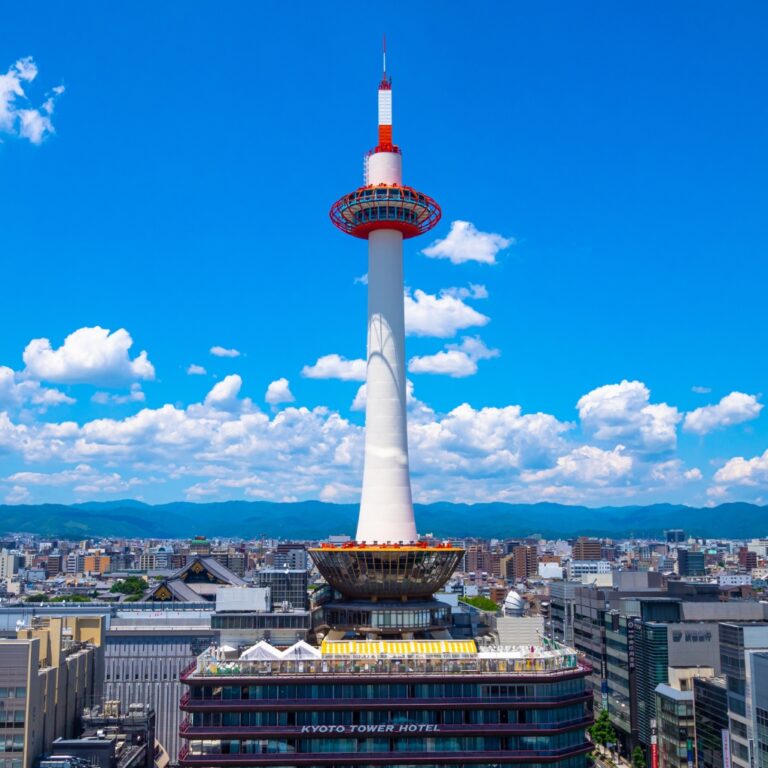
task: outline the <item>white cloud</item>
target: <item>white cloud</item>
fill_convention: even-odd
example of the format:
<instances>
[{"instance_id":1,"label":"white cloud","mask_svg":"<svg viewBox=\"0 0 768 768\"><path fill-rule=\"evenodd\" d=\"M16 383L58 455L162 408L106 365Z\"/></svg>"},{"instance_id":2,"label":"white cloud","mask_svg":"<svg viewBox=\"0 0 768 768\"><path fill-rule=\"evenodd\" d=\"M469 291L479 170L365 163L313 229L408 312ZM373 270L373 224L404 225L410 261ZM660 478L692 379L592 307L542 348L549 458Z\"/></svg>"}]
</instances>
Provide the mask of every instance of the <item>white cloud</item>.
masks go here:
<instances>
[{"instance_id":1,"label":"white cloud","mask_svg":"<svg viewBox=\"0 0 768 768\"><path fill-rule=\"evenodd\" d=\"M66 404L74 404L75 400L57 389L42 387L39 382L25 379L10 368L5 366L0 366L0 408L9 408L24 407L32 405L42 412L51 406Z\"/></svg>"},{"instance_id":2,"label":"white cloud","mask_svg":"<svg viewBox=\"0 0 768 768\"><path fill-rule=\"evenodd\" d=\"M446 288L441 291L441 294L461 299L486 299L489 295L486 286L481 284L470 284L466 287L456 287Z\"/></svg>"},{"instance_id":3,"label":"white cloud","mask_svg":"<svg viewBox=\"0 0 768 768\"><path fill-rule=\"evenodd\" d=\"M238 404L238 397L242 384L242 378L236 374L226 376L222 381L216 383L205 397L204 404L218 409L227 410L233 410Z\"/></svg>"},{"instance_id":4,"label":"white cloud","mask_svg":"<svg viewBox=\"0 0 768 768\"><path fill-rule=\"evenodd\" d=\"M320 357L314 365L302 367L301 375L307 378L318 379L338 379L346 381L364 381L366 377L366 361L362 359L349 360L337 354L333 353Z\"/></svg>"},{"instance_id":5,"label":"white cloud","mask_svg":"<svg viewBox=\"0 0 768 768\"><path fill-rule=\"evenodd\" d=\"M646 452L660 452L674 450L677 438L676 426L682 417L676 408L663 403L651 405L649 389L641 382L624 380L619 384L606 385L596 388L579 399L577 406L583 429L590 436L599 441L624 443L627 447Z\"/></svg>"},{"instance_id":6,"label":"white cloud","mask_svg":"<svg viewBox=\"0 0 768 768\"><path fill-rule=\"evenodd\" d=\"M269 384L265 394L265 401L272 406L296 401L290 390L289 381L287 378L283 377L273 381Z\"/></svg>"},{"instance_id":7,"label":"white cloud","mask_svg":"<svg viewBox=\"0 0 768 768\"><path fill-rule=\"evenodd\" d=\"M725 485L756 486L754 485L768 486L768 449L762 455L747 459L743 457L734 457L727 461L714 475L714 480L718 483Z\"/></svg>"},{"instance_id":8,"label":"white cloud","mask_svg":"<svg viewBox=\"0 0 768 768\"><path fill-rule=\"evenodd\" d=\"M31 107L25 91L25 85L34 81L39 71L31 56L15 61L5 74L0 75L0 132L18 136L27 139L34 144L40 144L47 135L54 133L51 117L53 113L56 98L64 92L63 86L56 87L39 108Z\"/></svg>"},{"instance_id":9,"label":"white cloud","mask_svg":"<svg viewBox=\"0 0 768 768\"><path fill-rule=\"evenodd\" d=\"M363 275L357 277L353 279L353 284L358 284L367 285L368 283L368 273L364 273Z\"/></svg>"},{"instance_id":10,"label":"white cloud","mask_svg":"<svg viewBox=\"0 0 768 768\"><path fill-rule=\"evenodd\" d=\"M460 378L474 375L478 371L477 361L496 357L500 354L498 350L488 348L479 337L464 337L461 343L447 345L446 349L433 355L421 356L415 356L408 362L408 370L412 373L422 373L448 375L455 378Z\"/></svg>"},{"instance_id":11,"label":"white cloud","mask_svg":"<svg viewBox=\"0 0 768 768\"><path fill-rule=\"evenodd\" d=\"M207 373L206 369L202 366L195 364L190 364L186 370L187 375L206 375Z\"/></svg>"},{"instance_id":12,"label":"white cloud","mask_svg":"<svg viewBox=\"0 0 768 768\"><path fill-rule=\"evenodd\" d=\"M139 383L135 383L131 385L130 392L124 395L109 393L101 391L95 393L91 398L92 402L103 405L112 404L117 405L140 402L144 402L146 398Z\"/></svg>"},{"instance_id":13,"label":"white cloud","mask_svg":"<svg viewBox=\"0 0 768 768\"><path fill-rule=\"evenodd\" d=\"M691 387L691 391L697 394L708 394L712 392L711 387L695 385Z\"/></svg>"},{"instance_id":14,"label":"white cloud","mask_svg":"<svg viewBox=\"0 0 768 768\"><path fill-rule=\"evenodd\" d=\"M364 430L326 407L307 409L289 405L270 415L260 411L241 395L243 383L239 376L230 376L215 385L203 403L145 409L123 418L101 418L80 425L72 421L15 421L0 411L0 451L23 460L25 472L0 479L0 497L30 489L29 501L75 499L79 495L129 494L137 476L151 490L143 496L207 500L237 497L280 500L324 497L347 502L356 502L361 478ZM415 499L425 502L446 499L461 501L538 501L542 499L584 503L667 498L671 491L703 481L701 470L687 467L675 456L658 461L621 443L607 447L582 443L571 425L545 413L524 413L519 405L477 408L466 403L440 415L415 398L409 381L409 442ZM749 471L735 474L736 460L718 474L718 479L758 483L759 461L749 460Z\"/></svg>"},{"instance_id":15,"label":"white cloud","mask_svg":"<svg viewBox=\"0 0 768 768\"><path fill-rule=\"evenodd\" d=\"M424 493L426 484L433 484L445 490L445 483L455 474L466 480L484 478L485 488L472 490L472 497L498 498L499 490L520 481L516 473L523 469L550 465L567 447L563 435L571 429L571 425L559 421L551 415L541 413L523 414L519 405L476 409L465 402L441 418L435 417L411 420L409 437L411 461L420 491ZM488 481L495 476L495 482Z\"/></svg>"},{"instance_id":16,"label":"white cloud","mask_svg":"<svg viewBox=\"0 0 768 768\"><path fill-rule=\"evenodd\" d=\"M542 470L523 472L523 478L525 482L577 486L603 486L614 485L621 480L628 477L632 470L633 462L632 458L625 454L625 446L619 445L609 451L593 446L581 446L558 458L554 467Z\"/></svg>"},{"instance_id":17,"label":"white cloud","mask_svg":"<svg viewBox=\"0 0 768 768\"><path fill-rule=\"evenodd\" d=\"M227 348L217 345L210 348L210 354L217 357L230 358L234 358L238 357L242 354L239 350L232 348Z\"/></svg>"},{"instance_id":18,"label":"white cloud","mask_svg":"<svg viewBox=\"0 0 768 768\"><path fill-rule=\"evenodd\" d=\"M138 379L154 379L155 371L144 350L135 359L130 359L129 354L133 341L127 330L121 328L114 332L97 326L80 328L69 335L59 349L53 349L49 339L41 338L30 341L23 353L23 359L26 365L25 374L31 378L60 383L83 383L115 385Z\"/></svg>"},{"instance_id":19,"label":"white cloud","mask_svg":"<svg viewBox=\"0 0 768 768\"><path fill-rule=\"evenodd\" d=\"M507 248L515 243L514 238L506 238L498 234L480 232L472 223L458 220L453 222L446 238L436 241L422 251L429 258L448 258L454 265L472 261L480 263L495 264L498 252Z\"/></svg>"},{"instance_id":20,"label":"white cloud","mask_svg":"<svg viewBox=\"0 0 768 768\"><path fill-rule=\"evenodd\" d=\"M467 289L448 288L442 291L437 295L429 294L419 289L415 290L412 297L407 290L404 297L405 323L406 333L411 335L444 338L453 337L458 331L471 327L485 326L491 320L465 303L458 293ZM483 286L476 286L474 298L486 297L487 293Z\"/></svg>"},{"instance_id":21,"label":"white cloud","mask_svg":"<svg viewBox=\"0 0 768 768\"><path fill-rule=\"evenodd\" d=\"M7 504L21 504L32 501L32 495L27 487L18 486L13 486L5 496L3 501Z\"/></svg>"},{"instance_id":22,"label":"white cloud","mask_svg":"<svg viewBox=\"0 0 768 768\"><path fill-rule=\"evenodd\" d=\"M738 392L731 392L716 404L698 408L686 414L684 424L684 430L697 434L703 435L718 429L742 423L757 418L763 407L756 396Z\"/></svg>"},{"instance_id":23,"label":"white cloud","mask_svg":"<svg viewBox=\"0 0 768 768\"><path fill-rule=\"evenodd\" d=\"M4 479L7 482L15 483L17 489L23 488L29 492L29 487L70 487L75 493L88 495L102 493L112 494L131 490L138 485L142 485L145 481L138 478L131 478L127 481L117 472L103 472L86 464L80 464L73 468L52 472L36 472L26 471L18 472Z\"/></svg>"},{"instance_id":24,"label":"white cloud","mask_svg":"<svg viewBox=\"0 0 768 768\"><path fill-rule=\"evenodd\" d=\"M355 498L359 496L360 492L360 486L353 486L341 483L327 483L321 490L319 494L319 500L329 502L342 502L350 498Z\"/></svg>"},{"instance_id":25,"label":"white cloud","mask_svg":"<svg viewBox=\"0 0 768 768\"><path fill-rule=\"evenodd\" d=\"M365 411L367 399L367 395L366 384L364 383L359 387L353 400L349 409L356 412Z\"/></svg>"}]
</instances>

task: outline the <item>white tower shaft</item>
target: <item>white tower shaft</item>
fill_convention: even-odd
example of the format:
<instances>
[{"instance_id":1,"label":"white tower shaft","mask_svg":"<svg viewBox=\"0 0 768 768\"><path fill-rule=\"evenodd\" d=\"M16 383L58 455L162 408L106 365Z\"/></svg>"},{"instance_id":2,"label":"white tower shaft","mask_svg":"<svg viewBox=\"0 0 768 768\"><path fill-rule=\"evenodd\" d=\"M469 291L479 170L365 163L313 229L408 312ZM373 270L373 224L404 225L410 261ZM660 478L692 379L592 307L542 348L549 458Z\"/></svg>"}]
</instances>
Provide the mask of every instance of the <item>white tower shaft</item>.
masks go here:
<instances>
[{"instance_id":1,"label":"white tower shaft","mask_svg":"<svg viewBox=\"0 0 768 768\"><path fill-rule=\"evenodd\" d=\"M365 447L364 471L361 503L356 540L362 542L413 542L417 540L409 473L406 408L405 347L403 280L403 234L393 229L380 229L369 233L368 296L368 318ZM369 184L401 184L401 154L393 152L382 152L370 156Z\"/></svg>"}]
</instances>

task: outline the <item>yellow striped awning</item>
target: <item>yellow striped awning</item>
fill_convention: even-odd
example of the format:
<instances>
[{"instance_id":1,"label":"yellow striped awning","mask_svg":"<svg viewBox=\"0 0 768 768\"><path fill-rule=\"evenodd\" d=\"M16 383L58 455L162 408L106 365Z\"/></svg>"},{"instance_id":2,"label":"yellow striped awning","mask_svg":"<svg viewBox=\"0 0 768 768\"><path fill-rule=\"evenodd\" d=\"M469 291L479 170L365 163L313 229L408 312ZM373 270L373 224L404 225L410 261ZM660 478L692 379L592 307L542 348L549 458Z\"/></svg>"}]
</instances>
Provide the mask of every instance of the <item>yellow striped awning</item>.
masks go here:
<instances>
[{"instance_id":1,"label":"yellow striped awning","mask_svg":"<svg viewBox=\"0 0 768 768\"><path fill-rule=\"evenodd\" d=\"M440 656L452 657L474 655L478 652L474 640L428 640L394 641L387 640L373 641L344 640L340 641L324 640L321 647L322 656L359 657L375 658L388 657Z\"/></svg>"}]
</instances>

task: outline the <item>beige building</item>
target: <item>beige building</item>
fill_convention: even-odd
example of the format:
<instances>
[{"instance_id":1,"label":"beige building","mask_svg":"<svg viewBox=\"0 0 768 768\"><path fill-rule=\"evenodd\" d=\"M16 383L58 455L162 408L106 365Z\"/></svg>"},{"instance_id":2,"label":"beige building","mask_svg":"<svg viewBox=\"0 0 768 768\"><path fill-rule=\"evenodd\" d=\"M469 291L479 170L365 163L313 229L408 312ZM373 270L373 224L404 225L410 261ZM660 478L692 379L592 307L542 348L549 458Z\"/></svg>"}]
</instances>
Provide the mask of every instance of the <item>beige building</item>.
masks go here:
<instances>
[{"instance_id":1,"label":"beige building","mask_svg":"<svg viewBox=\"0 0 768 768\"><path fill-rule=\"evenodd\" d=\"M55 738L76 736L77 721L84 707L101 702L104 673L103 645L105 626L103 616L48 617L36 619L31 627L19 629L16 640L1 639L0 644L0 729L5 738L0 743L0 764L7 768L32 768L36 758L50 749Z\"/></svg>"},{"instance_id":2,"label":"beige building","mask_svg":"<svg viewBox=\"0 0 768 768\"><path fill-rule=\"evenodd\" d=\"M18 552L14 552L3 549L0 552L0 580L10 580L13 576L17 574L22 563L22 559Z\"/></svg>"}]
</instances>

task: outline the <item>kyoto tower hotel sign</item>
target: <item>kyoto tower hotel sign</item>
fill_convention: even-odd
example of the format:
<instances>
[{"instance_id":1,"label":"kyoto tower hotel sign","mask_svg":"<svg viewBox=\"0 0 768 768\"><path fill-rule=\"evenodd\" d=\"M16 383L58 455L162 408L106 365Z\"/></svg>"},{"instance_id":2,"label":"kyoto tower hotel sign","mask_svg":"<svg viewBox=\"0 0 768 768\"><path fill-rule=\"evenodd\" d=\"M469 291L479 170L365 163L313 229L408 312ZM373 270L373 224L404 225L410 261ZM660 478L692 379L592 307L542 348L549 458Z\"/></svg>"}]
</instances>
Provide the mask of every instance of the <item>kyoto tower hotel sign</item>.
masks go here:
<instances>
[{"instance_id":1,"label":"kyoto tower hotel sign","mask_svg":"<svg viewBox=\"0 0 768 768\"><path fill-rule=\"evenodd\" d=\"M347 599L428 599L447 581L464 552L448 545L429 546L419 541L414 516L409 470L406 407L403 241L431 230L440 219L441 211L435 200L402 183L402 154L392 137L392 82L387 75L385 51L383 73L378 92L378 144L365 158L365 185L339 199L330 210L331 221L343 232L368 241L368 316L364 474L356 541L339 548L325 545L310 552L324 578Z\"/></svg>"}]
</instances>

